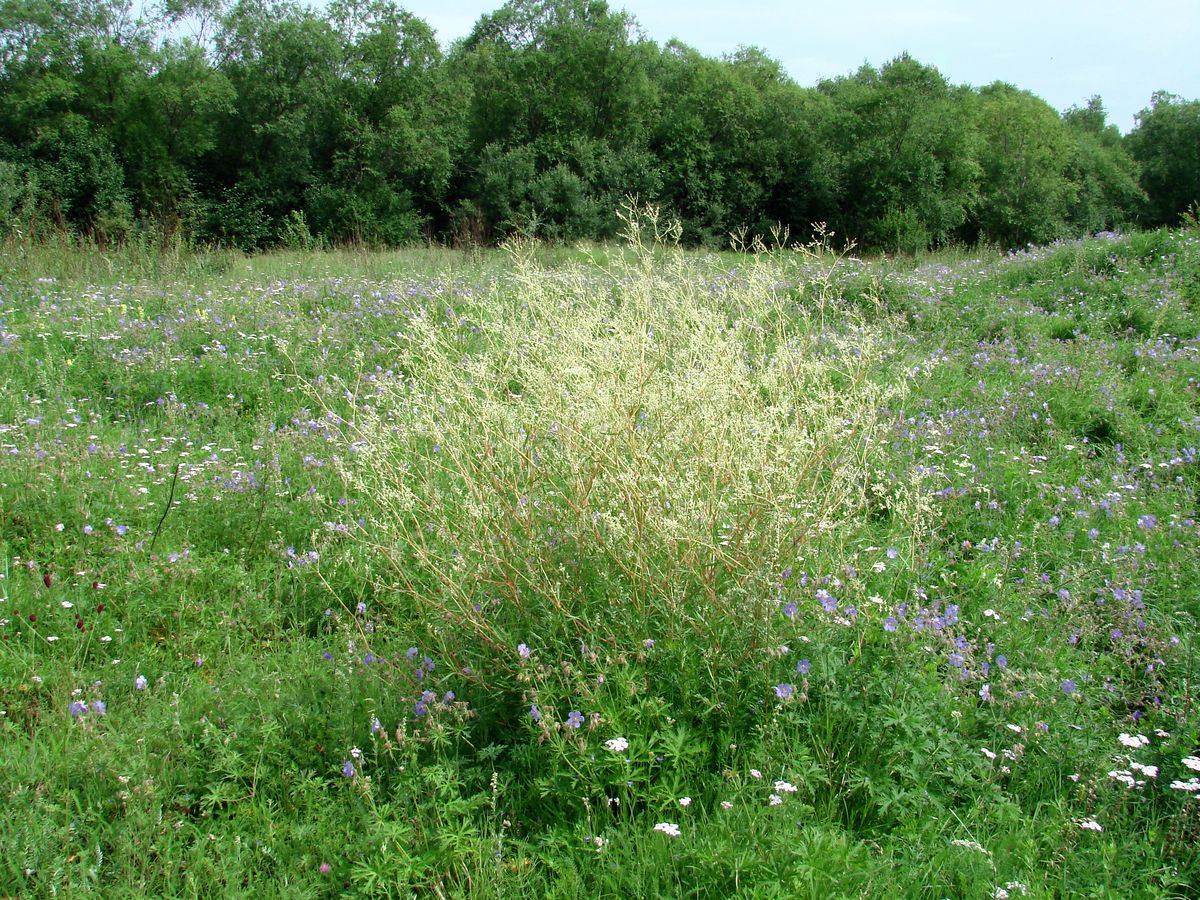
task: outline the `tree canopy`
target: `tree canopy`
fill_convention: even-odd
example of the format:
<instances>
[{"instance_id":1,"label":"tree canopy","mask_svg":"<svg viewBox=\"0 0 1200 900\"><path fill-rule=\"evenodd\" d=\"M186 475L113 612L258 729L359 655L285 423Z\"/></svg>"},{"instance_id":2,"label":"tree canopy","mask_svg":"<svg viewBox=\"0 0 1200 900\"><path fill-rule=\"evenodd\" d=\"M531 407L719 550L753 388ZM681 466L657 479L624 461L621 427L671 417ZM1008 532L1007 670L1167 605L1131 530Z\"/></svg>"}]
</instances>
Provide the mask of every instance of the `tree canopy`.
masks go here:
<instances>
[{"instance_id":1,"label":"tree canopy","mask_svg":"<svg viewBox=\"0 0 1200 900\"><path fill-rule=\"evenodd\" d=\"M960 86L908 55L809 87L798 86L775 60L751 47L714 59L675 40L661 46L647 38L632 17L600 0L512 0L479 20L466 38L443 51L429 25L390 0L335 0L319 11L285 0L166 0L148 16L134 16L129 0L0 0L0 237L68 232L109 243L139 230L249 248L316 240L391 245L421 240L489 240L521 228L564 240L607 238L616 230L615 211L626 194L660 204L681 221L687 242L722 244L737 230L763 233L778 222L800 237L817 221L870 249L913 251L954 242L990 241L1007 247L1126 225L1172 223L1200 197L1200 102L1157 92L1128 137L1109 124L1100 97L1060 114L1036 96L1011 85Z\"/></svg>"}]
</instances>

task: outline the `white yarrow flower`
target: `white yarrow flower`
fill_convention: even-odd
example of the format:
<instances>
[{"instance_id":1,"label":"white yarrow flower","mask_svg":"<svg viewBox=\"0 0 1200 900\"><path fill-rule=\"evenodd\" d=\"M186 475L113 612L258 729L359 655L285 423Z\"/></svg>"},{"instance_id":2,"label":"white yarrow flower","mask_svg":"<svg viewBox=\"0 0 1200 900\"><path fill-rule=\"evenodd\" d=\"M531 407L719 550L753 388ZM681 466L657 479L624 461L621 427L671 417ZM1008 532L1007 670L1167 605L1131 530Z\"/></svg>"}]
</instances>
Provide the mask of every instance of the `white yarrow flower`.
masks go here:
<instances>
[{"instance_id":1,"label":"white yarrow flower","mask_svg":"<svg viewBox=\"0 0 1200 900\"><path fill-rule=\"evenodd\" d=\"M606 748L613 752L623 752L628 748L629 744L628 740L623 737L616 737L605 742Z\"/></svg>"},{"instance_id":2,"label":"white yarrow flower","mask_svg":"<svg viewBox=\"0 0 1200 900\"><path fill-rule=\"evenodd\" d=\"M677 837L681 834L679 826L673 823L659 823L654 826L654 830L668 835L672 837Z\"/></svg>"}]
</instances>

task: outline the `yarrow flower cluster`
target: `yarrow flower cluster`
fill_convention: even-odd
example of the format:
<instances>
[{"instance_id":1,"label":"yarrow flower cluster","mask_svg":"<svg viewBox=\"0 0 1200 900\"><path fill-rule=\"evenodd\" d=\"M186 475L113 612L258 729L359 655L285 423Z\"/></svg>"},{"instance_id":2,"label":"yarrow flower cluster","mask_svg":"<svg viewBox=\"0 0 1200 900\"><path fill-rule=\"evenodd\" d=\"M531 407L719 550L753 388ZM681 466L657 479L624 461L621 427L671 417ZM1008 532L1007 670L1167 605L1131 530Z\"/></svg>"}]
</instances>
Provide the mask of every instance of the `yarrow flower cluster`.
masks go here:
<instances>
[{"instance_id":1,"label":"yarrow flower cluster","mask_svg":"<svg viewBox=\"0 0 1200 900\"><path fill-rule=\"evenodd\" d=\"M1200 778L1193 777L1186 781L1180 780L1173 780L1170 784L1171 789L1188 793L1196 794L1200 794ZM1200 757L1196 756L1186 756L1181 761L1186 768L1196 772L1200 772Z\"/></svg>"},{"instance_id":2,"label":"yarrow flower cluster","mask_svg":"<svg viewBox=\"0 0 1200 900\"><path fill-rule=\"evenodd\" d=\"M681 833L678 824L663 822L664 823L659 823L654 826L654 831L660 832L672 837L679 837Z\"/></svg>"},{"instance_id":3,"label":"yarrow flower cluster","mask_svg":"<svg viewBox=\"0 0 1200 900\"><path fill-rule=\"evenodd\" d=\"M1011 881L1002 886L997 886L994 890L992 896L993 900L1010 900L1014 893L1022 895L1026 894L1026 888L1023 883L1016 881Z\"/></svg>"},{"instance_id":4,"label":"yarrow flower cluster","mask_svg":"<svg viewBox=\"0 0 1200 900\"><path fill-rule=\"evenodd\" d=\"M1149 744L1149 739L1145 736L1140 734L1136 735L1132 735L1125 733L1121 733L1118 738L1119 742L1124 746L1133 749L1138 749Z\"/></svg>"}]
</instances>

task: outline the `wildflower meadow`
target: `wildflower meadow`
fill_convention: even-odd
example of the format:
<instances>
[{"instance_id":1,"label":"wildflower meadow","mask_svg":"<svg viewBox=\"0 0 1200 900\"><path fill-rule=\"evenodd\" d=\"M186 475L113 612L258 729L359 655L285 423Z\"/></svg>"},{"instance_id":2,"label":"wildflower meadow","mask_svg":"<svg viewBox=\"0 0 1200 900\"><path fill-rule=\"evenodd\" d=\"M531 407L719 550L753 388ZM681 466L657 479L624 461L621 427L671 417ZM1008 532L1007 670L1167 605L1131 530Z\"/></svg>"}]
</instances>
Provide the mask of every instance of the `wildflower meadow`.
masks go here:
<instances>
[{"instance_id":1,"label":"wildflower meadow","mask_svg":"<svg viewBox=\"0 0 1200 900\"><path fill-rule=\"evenodd\" d=\"M0 896L518 897L1195 897L1200 883L1200 734L1196 637L1200 596L1200 228L1099 236L1022 250L861 259L827 241L716 254L678 249L674 227L645 210L626 213L624 243L575 249L514 242L501 251L186 253L30 248L0 264Z\"/></svg>"}]
</instances>

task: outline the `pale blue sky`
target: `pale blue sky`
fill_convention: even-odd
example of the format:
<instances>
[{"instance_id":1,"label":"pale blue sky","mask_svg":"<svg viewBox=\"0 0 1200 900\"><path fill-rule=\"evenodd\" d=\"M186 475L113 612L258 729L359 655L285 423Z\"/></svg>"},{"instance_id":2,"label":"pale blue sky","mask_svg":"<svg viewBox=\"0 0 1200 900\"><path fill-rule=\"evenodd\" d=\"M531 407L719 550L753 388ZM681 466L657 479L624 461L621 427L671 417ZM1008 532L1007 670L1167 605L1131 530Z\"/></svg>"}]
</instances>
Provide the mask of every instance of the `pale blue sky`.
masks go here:
<instances>
[{"instance_id":1,"label":"pale blue sky","mask_svg":"<svg viewBox=\"0 0 1200 900\"><path fill-rule=\"evenodd\" d=\"M855 0L839 2L784 2L780 0L610 0L610 7L631 12L650 38L662 44L674 36L708 55L723 55L742 45L756 45L781 62L799 84L812 85L821 78L849 74L865 61L878 65L905 51L924 63L934 65L953 82L983 85L1002 79L1034 92L1059 110L1084 103L1093 93L1102 96L1111 121L1126 132L1133 127L1135 113L1149 105L1151 94L1159 89L1200 100L1200 0L1161 0L1068 2L1016 0L987 4L949 0L914 0L908 3ZM502 0L400 0L404 7L433 26L443 44L466 35L481 14L500 8Z\"/></svg>"}]
</instances>

